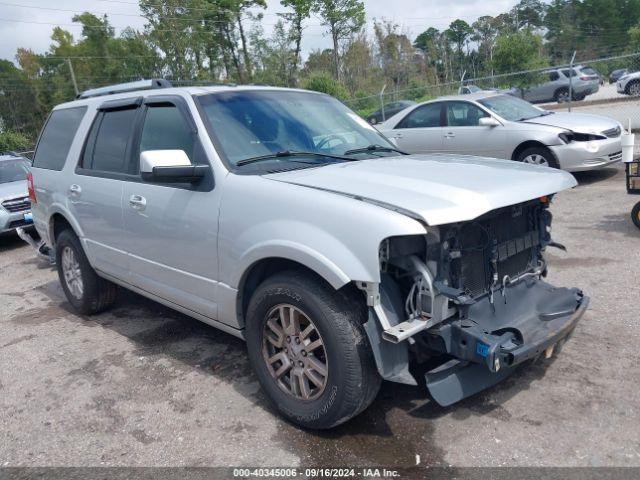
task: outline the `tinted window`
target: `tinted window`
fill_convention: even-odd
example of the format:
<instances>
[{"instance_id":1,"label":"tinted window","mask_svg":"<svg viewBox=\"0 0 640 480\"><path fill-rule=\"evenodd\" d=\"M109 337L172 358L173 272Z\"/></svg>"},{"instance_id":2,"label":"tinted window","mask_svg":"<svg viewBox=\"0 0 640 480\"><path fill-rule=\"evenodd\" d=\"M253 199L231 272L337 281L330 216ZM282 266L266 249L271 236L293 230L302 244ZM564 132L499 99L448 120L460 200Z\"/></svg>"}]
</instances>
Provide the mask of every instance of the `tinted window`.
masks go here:
<instances>
[{"instance_id":1,"label":"tinted window","mask_svg":"<svg viewBox=\"0 0 640 480\"><path fill-rule=\"evenodd\" d=\"M577 73L575 69L569 70L571 69L563 69L562 72L565 77L569 78L570 76L573 77L577 76Z\"/></svg>"},{"instance_id":2,"label":"tinted window","mask_svg":"<svg viewBox=\"0 0 640 480\"><path fill-rule=\"evenodd\" d=\"M431 128L440 126L441 103L436 103L432 104L428 104L420 107L414 110L406 117L401 121L397 128Z\"/></svg>"},{"instance_id":3,"label":"tinted window","mask_svg":"<svg viewBox=\"0 0 640 480\"><path fill-rule=\"evenodd\" d=\"M34 158L33 167L55 170L62 170L70 148L80 123L87 109L86 107L71 108L56 110L52 112L45 126L38 143Z\"/></svg>"},{"instance_id":4,"label":"tinted window","mask_svg":"<svg viewBox=\"0 0 640 480\"><path fill-rule=\"evenodd\" d=\"M133 128L136 112L135 108L102 112L94 124L89 139L90 143L94 141L93 148L87 148L83 162L83 167L106 172L125 172L129 169L126 160L126 149Z\"/></svg>"},{"instance_id":5,"label":"tinted window","mask_svg":"<svg viewBox=\"0 0 640 480\"><path fill-rule=\"evenodd\" d=\"M479 119L488 116L488 114L478 107L468 102L447 102L446 111L448 126L458 127L479 126Z\"/></svg>"},{"instance_id":6,"label":"tinted window","mask_svg":"<svg viewBox=\"0 0 640 480\"><path fill-rule=\"evenodd\" d=\"M589 67L583 67L581 71L586 74L589 75L597 75L597 73L593 68Z\"/></svg>"},{"instance_id":7,"label":"tinted window","mask_svg":"<svg viewBox=\"0 0 640 480\"><path fill-rule=\"evenodd\" d=\"M554 72L549 72L549 80L551 81L555 81L559 79L559 75L557 72L553 71Z\"/></svg>"},{"instance_id":8,"label":"tinted window","mask_svg":"<svg viewBox=\"0 0 640 480\"><path fill-rule=\"evenodd\" d=\"M178 108L172 105L166 106L150 106L147 111L140 143L140 152L150 150L183 150L193 162L194 137Z\"/></svg>"}]
</instances>

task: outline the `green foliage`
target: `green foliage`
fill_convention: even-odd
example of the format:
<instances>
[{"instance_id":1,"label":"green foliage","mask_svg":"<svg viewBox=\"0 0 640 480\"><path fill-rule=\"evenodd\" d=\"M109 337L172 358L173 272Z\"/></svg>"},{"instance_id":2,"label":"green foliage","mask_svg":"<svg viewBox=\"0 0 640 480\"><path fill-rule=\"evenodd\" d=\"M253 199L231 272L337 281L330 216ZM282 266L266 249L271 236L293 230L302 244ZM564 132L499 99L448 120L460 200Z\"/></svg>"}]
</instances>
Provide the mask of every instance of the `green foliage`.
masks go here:
<instances>
[{"instance_id":1,"label":"green foliage","mask_svg":"<svg viewBox=\"0 0 640 480\"><path fill-rule=\"evenodd\" d=\"M523 30L512 33L507 33L500 35L496 38L496 43L493 55L493 63L496 73L504 73L515 72L519 70L533 70L542 68L547 65L547 61L542 55L542 42L540 37L528 30ZM536 72L523 73L511 78L507 77L507 81L509 81L511 86L516 86L523 92L532 85L541 81L540 74Z\"/></svg>"},{"instance_id":2,"label":"green foliage","mask_svg":"<svg viewBox=\"0 0 640 480\"><path fill-rule=\"evenodd\" d=\"M13 131L0 132L0 153L12 151L17 152L21 152L29 150L33 147L33 143L26 135Z\"/></svg>"},{"instance_id":3,"label":"green foliage","mask_svg":"<svg viewBox=\"0 0 640 480\"><path fill-rule=\"evenodd\" d=\"M270 35L265 35L262 11L267 2L262 0L139 0L140 10L147 22L141 32L128 27L117 33L109 19L86 12L74 16L72 20L83 28L77 36L58 26L51 31L51 47L44 53L18 48L15 63L0 60L0 130L19 132L33 142L48 112L54 105L73 99L75 95L71 74L72 67L80 90L144 78L166 77L178 85L192 83L262 83L281 86L300 86L328 93L344 100L359 111L369 113L379 107L379 93L386 84L385 101L430 98L457 90L460 76L465 70L467 79L567 63L576 48L578 62L600 57L640 51L640 0L521 0L512 8L496 16L482 16L470 24L459 18L442 30L429 26L414 39L397 24L383 19L373 21L373 29L366 29L364 2L360 0L280 0L281 10ZM302 59L301 48L307 22L311 16L319 17L332 44L330 49L314 51ZM477 83L481 86L526 88L540 80L540 75L528 73ZM605 75L615 68L640 69L640 57L598 63L592 66Z\"/></svg>"},{"instance_id":4,"label":"green foliage","mask_svg":"<svg viewBox=\"0 0 640 480\"><path fill-rule=\"evenodd\" d=\"M303 82L302 88L309 90L325 93L341 100L345 100L349 97L349 93L345 87L339 82L328 75L324 74L314 74Z\"/></svg>"}]
</instances>

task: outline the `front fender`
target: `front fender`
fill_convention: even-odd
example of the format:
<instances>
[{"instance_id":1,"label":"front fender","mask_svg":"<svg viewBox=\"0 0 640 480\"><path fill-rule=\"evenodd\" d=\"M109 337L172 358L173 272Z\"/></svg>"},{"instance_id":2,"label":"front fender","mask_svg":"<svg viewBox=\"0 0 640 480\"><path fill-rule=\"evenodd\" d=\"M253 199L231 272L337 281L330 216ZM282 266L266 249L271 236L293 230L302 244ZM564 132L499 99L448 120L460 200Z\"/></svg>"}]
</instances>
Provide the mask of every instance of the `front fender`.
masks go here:
<instances>
[{"instance_id":1,"label":"front fender","mask_svg":"<svg viewBox=\"0 0 640 480\"><path fill-rule=\"evenodd\" d=\"M220 282L237 289L244 274L256 261L269 258L283 258L295 261L315 271L337 289L351 281L380 282L379 247L383 239L393 236L427 233L424 225L400 213L366 202L333 193L253 176L230 175L225 182L219 224Z\"/></svg>"},{"instance_id":2,"label":"front fender","mask_svg":"<svg viewBox=\"0 0 640 480\"><path fill-rule=\"evenodd\" d=\"M336 289L340 288L351 280L345 271L324 255L303 244L287 240L274 240L261 243L248 250L240 259L231 281L231 286L237 289L243 275L255 264L261 260L272 258L281 258L294 261L308 267L322 277ZM352 265L358 269L364 271L364 267L353 257L351 261L360 265Z\"/></svg>"}]
</instances>

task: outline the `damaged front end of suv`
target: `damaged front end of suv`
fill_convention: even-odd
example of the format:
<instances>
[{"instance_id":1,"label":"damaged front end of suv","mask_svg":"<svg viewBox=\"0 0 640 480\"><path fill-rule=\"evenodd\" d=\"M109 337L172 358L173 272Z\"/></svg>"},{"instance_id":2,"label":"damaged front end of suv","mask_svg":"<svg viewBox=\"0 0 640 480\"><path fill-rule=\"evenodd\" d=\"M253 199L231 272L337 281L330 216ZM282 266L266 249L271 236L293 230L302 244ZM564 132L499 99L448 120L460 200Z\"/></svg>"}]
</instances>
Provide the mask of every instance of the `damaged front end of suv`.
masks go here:
<instances>
[{"instance_id":1,"label":"damaged front end of suv","mask_svg":"<svg viewBox=\"0 0 640 480\"><path fill-rule=\"evenodd\" d=\"M578 288L556 288L544 281L547 271L543 253L547 247L564 248L552 241L550 233L552 217L548 207L553 197L546 196L493 210L473 220L428 227L426 235L391 237L382 242L379 255L381 272L381 284L360 283L359 287L366 292L370 313L366 328L380 374L387 380L410 384L418 383L409 371L410 361L427 361L436 367L426 372L426 385L434 399L445 407L497 383L512 373L517 365L540 356L551 356L571 334L590 301Z\"/></svg>"}]
</instances>

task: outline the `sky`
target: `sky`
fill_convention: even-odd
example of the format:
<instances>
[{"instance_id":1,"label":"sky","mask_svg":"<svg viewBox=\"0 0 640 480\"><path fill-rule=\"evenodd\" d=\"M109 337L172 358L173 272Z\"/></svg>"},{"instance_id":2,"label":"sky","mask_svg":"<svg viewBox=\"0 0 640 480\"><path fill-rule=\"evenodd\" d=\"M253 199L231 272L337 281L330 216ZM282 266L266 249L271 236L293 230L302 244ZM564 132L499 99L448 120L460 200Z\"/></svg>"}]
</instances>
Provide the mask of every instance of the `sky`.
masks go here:
<instances>
[{"instance_id":1,"label":"sky","mask_svg":"<svg viewBox=\"0 0 640 480\"><path fill-rule=\"evenodd\" d=\"M99 15L107 13L117 32L128 25L141 30L145 23L140 14L136 0L58 0L54 2L47 0L0 0L0 58L14 61L17 47L31 48L35 53L43 53L48 50L51 43L50 36L54 26L58 25L72 32L75 37L79 37L81 29L70 21L74 15L86 11ZM431 26L442 29L458 17L471 24L477 17L485 15L494 15L504 12L516 4L516 0L375 0L365 0L365 7L369 26L374 18L392 20L402 27L403 31L413 37ZM315 49L329 47L330 40L317 17L313 17L307 21L303 41L303 55ZM268 7L263 22L265 33L269 34L273 24L278 20L277 13L285 11L278 0L267 0Z\"/></svg>"}]
</instances>

